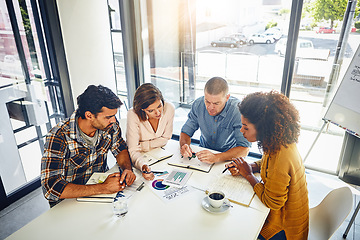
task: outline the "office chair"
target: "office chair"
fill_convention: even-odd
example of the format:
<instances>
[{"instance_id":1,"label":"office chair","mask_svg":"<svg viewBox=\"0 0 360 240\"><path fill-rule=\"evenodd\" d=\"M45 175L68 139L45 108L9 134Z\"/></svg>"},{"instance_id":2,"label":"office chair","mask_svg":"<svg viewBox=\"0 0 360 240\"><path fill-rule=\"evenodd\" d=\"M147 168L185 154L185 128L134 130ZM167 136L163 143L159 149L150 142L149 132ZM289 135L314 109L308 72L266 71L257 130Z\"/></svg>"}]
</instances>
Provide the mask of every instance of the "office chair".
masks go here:
<instances>
[{"instance_id":1,"label":"office chair","mask_svg":"<svg viewBox=\"0 0 360 240\"><path fill-rule=\"evenodd\" d=\"M346 218L350 212L352 208L353 204L353 198L351 190L347 187L342 187L337 189L334 189L327 194L320 204L313 208L309 209L309 240L325 240L329 239L340 226Z\"/></svg>"},{"instance_id":2,"label":"office chair","mask_svg":"<svg viewBox=\"0 0 360 240\"><path fill-rule=\"evenodd\" d=\"M127 118L122 118L118 119L121 130L121 134L123 139L126 140L127 124Z\"/></svg>"}]
</instances>

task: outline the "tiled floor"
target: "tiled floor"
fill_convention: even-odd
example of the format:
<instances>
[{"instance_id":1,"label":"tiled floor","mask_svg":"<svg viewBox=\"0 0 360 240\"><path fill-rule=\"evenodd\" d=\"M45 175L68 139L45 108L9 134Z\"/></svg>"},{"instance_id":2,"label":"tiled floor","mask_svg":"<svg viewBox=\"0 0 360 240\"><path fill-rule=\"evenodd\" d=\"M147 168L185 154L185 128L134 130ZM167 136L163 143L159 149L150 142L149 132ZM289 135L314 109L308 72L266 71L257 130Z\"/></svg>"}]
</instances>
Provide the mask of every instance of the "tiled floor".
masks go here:
<instances>
[{"instance_id":1,"label":"tiled floor","mask_svg":"<svg viewBox=\"0 0 360 240\"><path fill-rule=\"evenodd\" d=\"M4 239L25 225L29 222L49 209L48 203L43 196L40 188L39 188L0 212L0 239ZM313 171L307 169L307 177L310 203L310 207L313 207L320 203L324 197L331 189L340 187L346 184L334 176ZM348 217L331 239L332 240L338 240L342 239L343 234L349 222L356 205L359 201L360 197L359 193L356 189L352 188L354 195L354 206L352 211ZM357 216L355 223L351 228L346 239L351 240L360 239L360 216Z\"/></svg>"}]
</instances>

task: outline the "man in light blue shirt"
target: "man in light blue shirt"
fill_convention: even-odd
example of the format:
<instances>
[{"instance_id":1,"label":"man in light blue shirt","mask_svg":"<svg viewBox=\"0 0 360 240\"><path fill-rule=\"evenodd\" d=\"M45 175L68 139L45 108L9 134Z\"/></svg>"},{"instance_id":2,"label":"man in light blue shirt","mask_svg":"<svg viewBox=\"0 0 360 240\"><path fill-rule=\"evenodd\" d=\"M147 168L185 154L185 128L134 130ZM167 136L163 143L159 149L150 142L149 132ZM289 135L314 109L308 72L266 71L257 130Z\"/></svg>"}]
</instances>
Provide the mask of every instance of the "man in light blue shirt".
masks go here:
<instances>
[{"instance_id":1,"label":"man in light blue shirt","mask_svg":"<svg viewBox=\"0 0 360 240\"><path fill-rule=\"evenodd\" d=\"M211 163L225 161L237 157L245 157L248 153L251 145L244 137L240 131L242 126L241 121L241 115L238 107L239 99L230 96L226 80L220 77L214 77L207 81L204 91L204 96L195 100L188 115L188 119L182 128L180 136L180 141L181 153L183 157L191 157L193 152L190 147L191 138L196 130L200 128L201 133L200 142L200 146L218 151L218 154L214 154L207 150L201 151L195 154L199 160L204 162Z\"/></svg>"}]
</instances>

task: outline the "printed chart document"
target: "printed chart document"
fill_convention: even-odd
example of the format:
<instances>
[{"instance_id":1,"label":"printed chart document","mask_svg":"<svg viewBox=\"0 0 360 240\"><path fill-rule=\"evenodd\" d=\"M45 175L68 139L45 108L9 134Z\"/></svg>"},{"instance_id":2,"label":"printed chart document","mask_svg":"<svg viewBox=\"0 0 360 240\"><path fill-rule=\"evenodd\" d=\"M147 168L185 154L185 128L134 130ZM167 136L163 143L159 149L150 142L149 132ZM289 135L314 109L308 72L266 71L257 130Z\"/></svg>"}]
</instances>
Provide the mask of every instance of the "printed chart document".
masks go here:
<instances>
[{"instance_id":1,"label":"printed chart document","mask_svg":"<svg viewBox=\"0 0 360 240\"><path fill-rule=\"evenodd\" d=\"M136 191L140 191L145 183L143 181L137 178L137 180L130 186L128 186L122 191L110 194L101 194L82 197L77 198L77 201L84 202L97 202L108 203L112 203L114 198L118 195L119 196L126 197L130 198ZM106 179L112 172L100 173L102 172L94 172L86 184L96 184L103 183Z\"/></svg>"},{"instance_id":2,"label":"printed chart document","mask_svg":"<svg viewBox=\"0 0 360 240\"><path fill-rule=\"evenodd\" d=\"M145 182L153 193L160 198L163 202L167 203L172 201L178 199L185 194L189 193L190 192L194 189L186 185L180 188L171 186L169 185L165 185L164 180L169 176L169 172L167 171L162 172L164 173L157 174L159 173L154 174L155 178L151 181L145 181Z\"/></svg>"},{"instance_id":3,"label":"printed chart document","mask_svg":"<svg viewBox=\"0 0 360 240\"><path fill-rule=\"evenodd\" d=\"M202 162L196 157L190 158L183 158L179 152L175 154L169 159L167 163L170 165L175 166L192 169L201 171L206 172L208 173L211 169L213 165L214 164L210 164ZM196 153L203 150L207 150L204 148L198 146L192 145L191 145L191 149ZM218 153L217 151L209 150L210 151L214 153Z\"/></svg>"},{"instance_id":4,"label":"printed chart document","mask_svg":"<svg viewBox=\"0 0 360 240\"><path fill-rule=\"evenodd\" d=\"M160 161L164 160L173 156L173 153L172 153L168 151L164 149L166 148L159 147L161 148L156 148L144 153L143 156L143 158L147 163L150 166Z\"/></svg>"},{"instance_id":5,"label":"printed chart document","mask_svg":"<svg viewBox=\"0 0 360 240\"><path fill-rule=\"evenodd\" d=\"M208 188L209 191L214 190L218 190L223 191L225 195L231 202L246 206L248 207L255 195L255 193L251 185L244 177L240 176L233 176L229 173L225 173L217 176L209 183ZM256 177L260 177L259 173Z\"/></svg>"},{"instance_id":6,"label":"printed chart document","mask_svg":"<svg viewBox=\"0 0 360 240\"><path fill-rule=\"evenodd\" d=\"M192 172L181 171L177 170L173 170L167 177L163 182L166 186L167 185L179 188L184 187L186 183L190 177L192 173Z\"/></svg>"}]
</instances>

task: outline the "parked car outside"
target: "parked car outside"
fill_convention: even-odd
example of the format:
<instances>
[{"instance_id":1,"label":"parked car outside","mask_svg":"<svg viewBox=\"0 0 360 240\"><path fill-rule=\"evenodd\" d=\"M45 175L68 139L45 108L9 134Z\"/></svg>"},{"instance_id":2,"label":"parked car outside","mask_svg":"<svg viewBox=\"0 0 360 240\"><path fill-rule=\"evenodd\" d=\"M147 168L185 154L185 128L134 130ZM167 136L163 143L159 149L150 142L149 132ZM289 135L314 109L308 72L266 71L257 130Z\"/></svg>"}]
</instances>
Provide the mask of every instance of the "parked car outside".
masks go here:
<instances>
[{"instance_id":1,"label":"parked car outside","mask_svg":"<svg viewBox=\"0 0 360 240\"><path fill-rule=\"evenodd\" d=\"M248 39L249 44L260 43L264 43L268 44L276 42L275 41L275 40L272 36L268 36L263 34L253 34L249 39L249 41Z\"/></svg>"},{"instance_id":2,"label":"parked car outside","mask_svg":"<svg viewBox=\"0 0 360 240\"><path fill-rule=\"evenodd\" d=\"M326 60L324 61L328 60L329 55L331 50L327 49L318 49L314 48L312 41L303 39L298 39L297 44L296 54L296 58L309 59ZM284 56L285 55L287 40L286 38L283 38L279 40L275 46L275 52L277 52L280 56Z\"/></svg>"},{"instance_id":3,"label":"parked car outside","mask_svg":"<svg viewBox=\"0 0 360 240\"><path fill-rule=\"evenodd\" d=\"M272 37L275 41L279 40L282 36L282 34L280 33L268 33L264 32L264 36L265 35L269 37Z\"/></svg>"},{"instance_id":4,"label":"parked car outside","mask_svg":"<svg viewBox=\"0 0 360 240\"><path fill-rule=\"evenodd\" d=\"M238 39L239 39L241 45L246 44L247 40L246 36L240 33L234 33L236 34L231 34L230 37L234 37Z\"/></svg>"},{"instance_id":5,"label":"parked car outside","mask_svg":"<svg viewBox=\"0 0 360 240\"><path fill-rule=\"evenodd\" d=\"M302 39L298 39L297 43L297 47L296 54L297 55L301 54L301 52L311 50L315 49L314 48L312 41ZM284 56L286 51L287 38L282 38L276 43L275 48L275 52L279 54L280 56Z\"/></svg>"},{"instance_id":6,"label":"parked car outside","mask_svg":"<svg viewBox=\"0 0 360 240\"><path fill-rule=\"evenodd\" d=\"M277 28L271 28L267 29L264 33L266 35L270 37L272 37L276 40L275 41L279 40L282 36L282 32Z\"/></svg>"},{"instance_id":7,"label":"parked car outside","mask_svg":"<svg viewBox=\"0 0 360 240\"><path fill-rule=\"evenodd\" d=\"M315 32L318 33L322 33L320 34L327 33L334 33L332 34L336 33L336 30L329 27L321 27Z\"/></svg>"},{"instance_id":8,"label":"parked car outside","mask_svg":"<svg viewBox=\"0 0 360 240\"><path fill-rule=\"evenodd\" d=\"M239 39L234 37L223 37L216 41L212 41L211 44L211 46L216 47L228 47L232 48L237 47L241 44Z\"/></svg>"}]
</instances>

